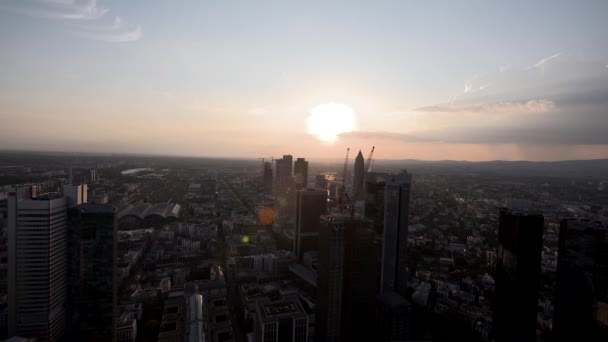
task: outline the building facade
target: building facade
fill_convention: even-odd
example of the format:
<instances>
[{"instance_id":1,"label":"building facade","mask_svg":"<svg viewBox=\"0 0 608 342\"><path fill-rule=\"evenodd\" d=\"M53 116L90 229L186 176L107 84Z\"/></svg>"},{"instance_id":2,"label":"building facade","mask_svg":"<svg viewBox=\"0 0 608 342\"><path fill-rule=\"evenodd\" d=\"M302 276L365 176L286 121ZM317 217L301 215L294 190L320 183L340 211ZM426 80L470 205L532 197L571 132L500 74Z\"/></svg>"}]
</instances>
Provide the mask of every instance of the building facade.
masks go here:
<instances>
[{"instance_id":1,"label":"building facade","mask_svg":"<svg viewBox=\"0 0 608 342\"><path fill-rule=\"evenodd\" d=\"M71 325L70 338L81 339L87 336L91 340L103 341L112 339L115 334L115 327L117 308L117 238L118 226L115 207L98 204L82 204L69 210L68 241L72 251L75 262L70 262L71 267L68 271L71 294L68 299Z\"/></svg>"},{"instance_id":2,"label":"building facade","mask_svg":"<svg viewBox=\"0 0 608 342\"><path fill-rule=\"evenodd\" d=\"M553 333L555 341L593 341L608 340L608 229L602 222L579 219L566 219L561 221L560 229L556 285L555 308L553 320Z\"/></svg>"},{"instance_id":3,"label":"building facade","mask_svg":"<svg viewBox=\"0 0 608 342\"><path fill-rule=\"evenodd\" d=\"M294 166L295 186L296 190L307 188L308 184L308 161L305 160L305 158L297 158L296 163L295 161Z\"/></svg>"},{"instance_id":4,"label":"building facade","mask_svg":"<svg viewBox=\"0 0 608 342\"><path fill-rule=\"evenodd\" d=\"M282 159L275 160L276 164L275 185L275 194L282 194L286 193L290 191L293 181L293 157L290 155L284 155Z\"/></svg>"},{"instance_id":5,"label":"building facade","mask_svg":"<svg viewBox=\"0 0 608 342\"><path fill-rule=\"evenodd\" d=\"M308 251L314 250L318 250L318 246L320 227L320 216L327 213L327 192L322 190L309 188L298 190L296 194L296 225L294 241L294 247L293 252L301 263L303 254Z\"/></svg>"},{"instance_id":6,"label":"building facade","mask_svg":"<svg viewBox=\"0 0 608 342\"><path fill-rule=\"evenodd\" d=\"M382 244L381 273L381 292L385 289L394 291L405 297L407 286L407 246L408 224L412 175L404 171L399 174L389 174L384 176L384 206Z\"/></svg>"},{"instance_id":7,"label":"building facade","mask_svg":"<svg viewBox=\"0 0 608 342\"><path fill-rule=\"evenodd\" d=\"M35 338L39 341L63 341L65 328L66 272L66 199L57 193L41 194L34 194L31 187L16 187L9 192L8 207L8 289L9 307L8 320L8 335Z\"/></svg>"},{"instance_id":8,"label":"building facade","mask_svg":"<svg viewBox=\"0 0 608 342\"><path fill-rule=\"evenodd\" d=\"M494 300L494 337L496 341L536 341L536 327L538 307L538 294L540 278L542 243L544 218L542 214L525 211L518 211L504 208L500 210L499 221L497 258Z\"/></svg>"}]
</instances>

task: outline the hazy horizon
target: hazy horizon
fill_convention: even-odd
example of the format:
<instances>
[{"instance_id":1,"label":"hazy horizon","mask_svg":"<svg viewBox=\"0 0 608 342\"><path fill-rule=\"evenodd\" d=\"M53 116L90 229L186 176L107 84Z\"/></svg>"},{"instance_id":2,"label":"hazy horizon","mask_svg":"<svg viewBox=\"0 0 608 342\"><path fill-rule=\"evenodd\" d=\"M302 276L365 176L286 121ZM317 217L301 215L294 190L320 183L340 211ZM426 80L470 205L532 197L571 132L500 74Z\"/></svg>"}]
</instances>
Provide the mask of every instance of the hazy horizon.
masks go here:
<instances>
[{"instance_id":1,"label":"hazy horizon","mask_svg":"<svg viewBox=\"0 0 608 342\"><path fill-rule=\"evenodd\" d=\"M376 145L376 159L459 160L477 161L510 160L554 161L608 158L608 40L607 1L592 1L582 4L560 1L492 3L484 1L423 3L399 1L332 3L313 1L304 3L262 2L172 2L157 0L139 4L121 1L69 0L0 1L0 72L0 149L239 158L255 158L290 154L311 159L343 159L346 147L366 153Z\"/></svg>"}]
</instances>

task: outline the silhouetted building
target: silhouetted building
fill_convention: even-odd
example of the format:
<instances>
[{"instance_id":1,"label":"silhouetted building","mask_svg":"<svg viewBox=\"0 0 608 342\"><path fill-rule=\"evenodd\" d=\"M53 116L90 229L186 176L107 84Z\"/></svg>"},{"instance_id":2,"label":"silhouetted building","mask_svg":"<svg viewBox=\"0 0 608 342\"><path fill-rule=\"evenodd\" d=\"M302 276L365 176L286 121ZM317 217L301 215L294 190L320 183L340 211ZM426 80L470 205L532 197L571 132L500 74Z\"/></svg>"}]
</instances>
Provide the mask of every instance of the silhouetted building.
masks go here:
<instances>
[{"instance_id":1,"label":"silhouetted building","mask_svg":"<svg viewBox=\"0 0 608 342\"><path fill-rule=\"evenodd\" d=\"M263 177L264 194L270 195L273 194L273 176L272 163L267 161L268 162L264 162Z\"/></svg>"},{"instance_id":2,"label":"silhouetted building","mask_svg":"<svg viewBox=\"0 0 608 342\"><path fill-rule=\"evenodd\" d=\"M282 159L275 160L276 164L275 185L275 194L283 194L287 192L291 189L293 182L293 157L290 155L284 155Z\"/></svg>"},{"instance_id":3,"label":"silhouetted building","mask_svg":"<svg viewBox=\"0 0 608 342\"><path fill-rule=\"evenodd\" d=\"M321 218L322 226L320 238L321 244L319 251L319 271L315 320L315 340L318 342L332 342L341 341L342 308L344 277L345 219L341 218L337 218L333 215L328 215Z\"/></svg>"},{"instance_id":4,"label":"silhouetted building","mask_svg":"<svg viewBox=\"0 0 608 342\"><path fill-rule=\"evenodd\" d=\"M373 238L372 222L363 218L356 218L343 214L323 215L321 219L322 225L320 240L318 282L315 336L317 341L350 341L354 340L371 341L378 339L375 335L376 287L376 278L377 266L375 258L376 249Z\"/></svg>"},{"instance_id":5,"label":"silhouetted building","mask_svg":"<svg viewBox=\"0 0 608 342\"><path fill-rule=\"evenodd\" d=\"M294 164L295 187L295 188L300 189L307 188L308 184L308 161L305 160L305 158L298 158Z\"/></svg>"},{"instance_id":6,"label":"silhouetted building","mask_svg":"<svg viewBox=\"0 0 608 342\"><path fill-rule=\"evenodd\" d=\"M559 240L558 263L557 268L555 306L553 322L553 335L555 341L608 341L607 331L608 327L608 230L605 225L598 221L571 219L561 220Z\"/></svg>"},{"instance_id":7,"label":"silhouetted building","mask_svg":"<svg viewBox=\"0 0 608 342\"><path fill-rule=\"evenodd\" d=\"M69 210L68 239L70 257L68 273L69 286L68 307L70 323L70 338L74 340L106 341L111 340L115 334L115 328L117 304L117 231L118 226L115 207L97 204L83 204Z\"/></svg>"},{"instance_id":8,"label":"silhouetted building","mask_svg":"<svg viewBox=\"0 0 608 342\"><path fill-rule=\"evenodd\" d=\"M324 174L320 174L315 176L315 188L320 189L322 189L326 190L327 188L328 182Z\"/></svg>"},{"instance_id":9,"label":"silhouetted building","mask_svg":"<svg viewBox=\"0 0 608 342\"><path fill-rule=\"evenodd\" d=\"M412 175L404 171L399 174L384 174L384 209L383 222L384 220L382 242L381 291L388 290L392 290L405 297L407 286L407 247L408 221Z\"/></svg>"},{"instance_id":10,"label":"silhouetted building","mask_svg":"<svg viewBox=\"0 0 608 342\"><path fill-rule=\"evenodd\" d=\"M357 198L352 199L357 200L363 198L363 191L365 167L365 161L361 151L360 149L355 160L354 168L353 187L353 194L357 194Z\"/></svg>"},{"instance_id":11,"label":"silhouetted building","mask_svg":"<svg viewBox=\"0 0 608 342\"><path fill-rule=\"evenodd\" d=\"M65 326L66 266L66 199L56 193L36 194L32 187L17 187L10 190L8 201L8 303L8 336L34 337L38 341L63 341Z\"/></svg>"},{"instance_id":12,"label":"silhouetted building","mask_svg":"<svg viewBox=\"0 0 608 342\"><path fill-rule=\"evenodd\" d=\"M544 217L540 214L503 208L500 211L494 301L494 337L496 341L536 341L536 327L538 307L538 293L540 277L540 269Z\"/></svg>"},{"instance_id":13,"label":"silhouetted building","mask_svg":"<svg viewBox=\"0 0 608 342\"><path fill-rule=\"evenodd\" d=\"M391 174L370 172L366 176L364 194L364 216L374 221L374 229L378 236L381 238L384 230L384 208L386 179Z\"/></svg>"},{"instance_id":14,"label":"silhouetted building","mask_svg":"<svg viewBox=\"0 0 608 342\"><path fill-rule=\"evenodd\" d=\"M254 326L255 342L304 342L308 341L308 316L305 311L300 302L296 296L285 296L284 298L274 301L267 299L256 302L256 310Z\"/></svg>"},{"instance_id":15,"label":"silhouetted building","mask_svg":"<svg viewBox=\"0 0 608 342\"><path fill-rule=\"evenodd\" d=\"M320 216L327 212L327 192L322 190L309 188L296 191L296 225L294 241L294 252L301 263L303 255L306 251L318 250L318 246L320 227Z\"/></svg>"},{"instance_id":16,"label":"silhouetted building","mask_svg":"<svg viewBox=\"0 0 608 342\"><path fill-rule=\"evenodd\" d=\"M352 341L356 340L367 341L377 340L375 329L375 314L377 299L376 277L378 272L377 257L377 247L374 240L373 221L360 217L348 217L344 235L345 239L344 258L342 317L342 327L341 337L343 341Z\"/></svg>"}]
</instances>

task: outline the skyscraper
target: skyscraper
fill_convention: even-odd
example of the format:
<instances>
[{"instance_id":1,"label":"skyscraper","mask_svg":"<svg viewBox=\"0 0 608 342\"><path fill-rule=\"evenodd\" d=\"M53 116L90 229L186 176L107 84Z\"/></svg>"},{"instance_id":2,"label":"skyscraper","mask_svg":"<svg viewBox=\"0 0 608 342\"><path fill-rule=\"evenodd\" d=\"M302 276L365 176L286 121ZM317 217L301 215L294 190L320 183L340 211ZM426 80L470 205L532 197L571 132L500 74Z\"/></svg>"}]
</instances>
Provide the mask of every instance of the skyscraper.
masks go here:
<instances>
[{"instance_id":1,"label":"skyscraper","mask_svg":"<svg viewBox=\"0 0 608 342\"><path fill-rule=\"evenodd\" d=\"M63 339L65 326L66 266L66 200L57 193L34 195L31 187L17 187L10 190L8 204L8 288L9 310L8 318L9 336L16 335L35 338L39 341L59 341Z\"/></svg>"},{"instance_id":2,"label":"skyscraper","mask_svg":"<svg viewBox=\"0 0 608 342\"><path fill-rule=\"evenodd\" d=\"M376 284L375 275L377 268L375 257L376 249L374 245L372 225L372 221L362 218L354 218L347 214L322 215L321 220L322 227L320 236L319 259L319 271L316 314L316 328L315 335L317 341L349 341L353 340L370 341L377 340L374 329L376 305Z\"/></svg>"},{"instance_id":3,"label":"skyscraper","mask_svg":"<svg viewBox=\"0 0 608 342\"><path fill-rule=\"evenodd\" d=\"M536 341L536 326L538 306L538 292L540 277L540 268L544 219L542 214L525 211L518 211L504 208L500 210L499 221L497 257L494 303L494 337L496 341Z\"/></svg>"},{"instance_id":4,"label":"skyscraper","mask_svg":"<svg viewBox=\"0 0 608 342\"><path fill-rule=\"evenodd\" d=\"M273 194L273 176L272 163L268 161L264 162L263 177L264 194L269 195Z\"/></svg>"},{"instance_id":5,"label":"skyscraper","mask_svg":"<svg viewBox=\"0 0 608 342\"><path fill-rule=\"evenodd\" d=\"M296 227L294 241L294 252L301 263L303 255L306 251L318 250L318 246L320 227L320 217L327 212L327 192L319 189L314 189L309 188L298 190L296 194Z\"/></svg>"},{"instance_id":6,"label":"skyscraper","mask_svg":"<svg viewBox=\"0 0 608 342\"><path fill-rule=\"evenodd\" d=\"M117 289L117 271L116 267L117 253L117 231L116 208L107 205L95 204L82 204L69 210L68 238L69 244L73 250L73 257L77 260L68 271L71 293L68 299L69 304L70 319L76 319L72 322L73 328L70 338L80 340L84 339L104 341L112 340L114 333L114 325L116 321Z\"/></svg>"},{"instance_id":7,"label":"skyscraper","mask_svg":"<svg viewBox=\"0 0 608 342\"><path fill-rule=\"evenodd\" d=\"M293 157L290 155L283 155L283 159L277 159L276 162L275 189L276 194L283 194L289 191L293 182Z\"/></svg>"},{"instance_id":8,"label":"skyscraper","mask_svg":"<svg viewBox=\"0 0 608 342\"><path fill-rule=\"evenodd\" d=\"M363 191L365 167L365 161L361 151L360 149L355 161L354 167L353 188L353 194L357 194L357 198L352 199L357 200L363 198Z\"/></svg>"},{"instance_id":9,"label":"skyscraper","mask_svg":"<svg viewBox=\"0 0 608 342\"><path fill-rule=\"evenodd\" d=\"M383 174L384 190L384 204L382 248L381 271L381 292L385 289L394 291L402 296L406 296L407 282L407 242L409 207L412 175L404 171L399 174Z\"/></svg>"},{"instance_id":10,"label":"skyscraper","mask_svg":"<svg viewBox=\"0 0 608 342\"><path fill-rule=\"evenodd\" d=\"M560 229L556 285L555 308L553 322L553 333L555 341L608 341L607 331L608 327L608 229L602 222L579 219L565 219L561 221Z\"/></svg>"},{"instance_id":11,"label":"skyscraper","mask_svg":"<svg viewBox=\"0 0 608 342\"><path fill-rule=\"evenodd\" d=\"M308 186L308 161L305 160L305 158L297 158L296 163L295 161L294 165L295 187L297 190L305 188Z\"/></svg>"},{"instance_id":12,"label":"skyscraper","mask_svg":"<svg viewBox=\"0 0 608 342\"><path fill-rule=\"evenodd\" d=\"M345 247L344 252L344 265L343 300L342 304L343 312L342 319L341 338L345 341L359 340L364 341L373 341L378 340L374 330L375 324L376 295L377 291L376 284L376 276L378 272L377 257L377 247L374 240L373 221L360 217L349 217L344 236Z\"/></svg>"},{"instance_id":13,"label":"skyscraper","mask_svg":"<svg viewBox=\"0 0 608 342\"><path fill-rule=\"evenodd\" d=\"M341 218L334 215L328 215L321 218L322 226L320 239L321 245L319 251L319 264L316 313L315 318L315 340L318 342L332 342L341 341L343 287L344 283L344 245L345 223L348 218Z\"/></svg>"}]
</instances>

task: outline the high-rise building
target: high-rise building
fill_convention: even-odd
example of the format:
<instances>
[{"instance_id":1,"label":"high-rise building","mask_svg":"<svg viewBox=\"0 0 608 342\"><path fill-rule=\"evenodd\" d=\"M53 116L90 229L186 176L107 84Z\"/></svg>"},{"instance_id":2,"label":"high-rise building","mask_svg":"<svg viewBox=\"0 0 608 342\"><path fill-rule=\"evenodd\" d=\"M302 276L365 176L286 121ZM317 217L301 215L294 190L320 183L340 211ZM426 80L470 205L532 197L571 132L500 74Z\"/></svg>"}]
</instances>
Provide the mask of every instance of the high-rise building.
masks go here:
<instances>
[{"instance_id":1,"label":"high-rise building","mask_svg":"<svg viewBox=\"0 0 608 342\"><path fill-rule=\"evenodd\" d=\"M322 227L320 239L318 285L317 296L315 337L317 341L347 341L356 340L369 341L378 340L374 330L375 322L376 298L376 284L375 275L377 268L375 257L376 249L374 245L372 221L362 218L355 218L348 214L334 214L321 216Z\"/></svg>"},{"instance_id":2,"label":"high-rise building","mask_svg":"<svg viewBox=\"0 0 608 342\"><path fill-rule=\"evenodd\" d=\"M396 174L384 174L384 205L382 245L381 272L381 292L385 289L394 291L402 296L406 296L407 282L407 247L408 221L412 175L404 171L402 173Z\"/></svg>"},{"instance_id":3,"label":"high-rise building","mask_svg":"<svg viewBox=\"0 0 608 342\"><path fill-rule=\"evenodd\" d=\"M555 341L608 341L608 229L602 222L578 219L566 219L561 221L559 239L558 262L557 266L555 306L553 322L553 333Z\"/></svg>"},{"instance_id":4,"label":"high-rise building","mask_svg":"<svg viewBox=\"0 0 608 342\"><path fill-rule=\"evenodd\" d=\"M63 186L63 194L66 199L68 209L69 208L74 207L79 205L83 203L87 203L88 199L88 188L87 184L68 184Z\"/></svg>"},{"instance_id":5,"label":"high-rise building","mask_svg":"<svg viewBox=\"0 0 608 342\"><path fill-rule=\"evenodd\" d=\"M319 251L319 264L316 312L315 317L315 340L318 342L328 342L341 341L342 313L343 288L344 284L344 274L345 220L349 219L338 218L334 215L322 216L322 226L320 239L321 245Z\"/></svg>"},{"instance_id":6,"label":"high-rise building","mask_svg":"<svg viewBox=\"0 0 608 342\"><path fill-rule=\"evenodd\" d=\"M272 163L267 161L264 164L263 175L263 179L264 193L267 195L272 195L273 193L273 176Z\"/></svg>"},{"instance_id":7,"label":"high-rise building","mask_svg":"<svg viewBox=\"0 0 608 342\"><path fill-rule=\"evenodd\" d=\"M66 200L57 193L40 194L33 196L32 187L17 187L10 190L8 202L8 301L8 336L34 337L38 341L59 341L64 338L65 322L66 270Z\"/></svg>"},{"instance_id":8,"label":"high-rise building","mask_svg":"<svg viewBox=\"0 0 608 342\"><path fill-rule=\"evenodd\" d=\"M305 158L298 158L294 164L295 187L297 190L305 188L308 186L308 161L305 160Z\"/></svg>"},{"instance_id":9,"label":"high-rise building","mask_svg":"<svg viewBox=\"0 0 608 342\"><path fill-rule=\"evenodd\" d=\"M69 289L68 308L70 324L70 339L77 340L106 341L111 340L115 334L115 328L117 305L117 233L116 208L111 206L98 204L83 204L69 209L68 222L68 241L70 256L68 273Z\"/></svg>"},{"instance_id":10,"label":"high-rise building","mask_svg":"<svg viewBox=\"0 0 608 342\"><path fill-rule=\"evenodd\" d=\"M506 341L536 341L536 327L538 307L538 294L540 278L543 228L544 224L544 218L542 214L525 211L518 211L510 209L501 208L499 218L497 259L494 300L494 339L499 342Z\"/></svg>"},{"instance_id":11,"label":"high-rise building","mask_svg":"<svg viewBox=\"0 0 608 342\"><path fill-rule=\"evenodd\" d=\"M363 198L363 191L365 167L365 161L361 151L360 149L355 160L354 168L353 187L353 194L356 194L357 198L352 199L357 200Z\"/></svg>"},{"instance_id":12,"label":"high-rise building","mask_svg":"<svg viewBox=\"0 0 608 342\"><path fill-rule=\"evenodd\" d=\"M327 188L328 182L324 174L318 174L320 175L315 175L315 188L319 189L323 189L326 190Z\"/></svg>"},{"instance_id":13,"label":"high-rise building","mask_svg":"<svg viewBox=\"0 0 608 342\"><path fill-rule=\"evenodd\" d=\"M410 336L410 322L411 304L406 300L407 280L407 243L409 207L412 176L405 171L399 174L381 173L368 173L365 178L364 201L364 209L365 217L372 220L380 257L375 259L379 269L379 277L375 279L379 293L378 311L379 315L377 324L383 336L377 336L376 340L407 340Z\"/></svg>"},{"instance_id":14,"label":"high-rise building","mask_svg":"<svg viewBox=\"0 0 608 342\"><path fill-rule=\"evenodd\" d=\"M255 341L264 342L304 342L308 341L308 316L302 305L296 296L286 296L281 299L274 301L269 299L261 300L256 303L256 309L254 327Z\"/></svg>"},{"instance_id":15,"label":"high-rise building","mask_svg":"<svg viewBox=\"0 0 608 342\"><path fill-rule=\"evenodd\" d=\"M390 174L371 172L366 175L364 190L364 216L374 221L374 229L378 237L382 237L384 226L384 208L385 194L384 192L387 178Z\"/></svg>"},{"instance_id":16,"label":"high-rise building","mask_svg":"<svg viewBox=\"0 0 608 342\"><path fill-rule=\"evenodd\" d=\"M327 212L327 192L322 190L309 188L296 191L296 226L294 240L294 252L301 263L303 255L306 251L318 250L318 246L320 227L320 217Z\"/></svg>"},{"instance_id":17,"label":"high-rise building","mask_svg":"<svg viewBox=\"0 0 608 342\"><path fill-rule=\"evenodd\" d=\"M97 171L96 169L91 169L90 172L90 183L93 184L97 184L98 180Z\"/></svg>"},{"instance_id":18,"label":"high-rise building","mask_svg":"<svg viewBox=\"0 0 608 342\"><path fill-rule=\"evenodd\" d=\"M283 194L289 192L291 189L293 181L293 157L290 155L284 155L282 159L275 160L276 164L275 184L275 188L276 194Z\"/></svg>"}]
</instances>

